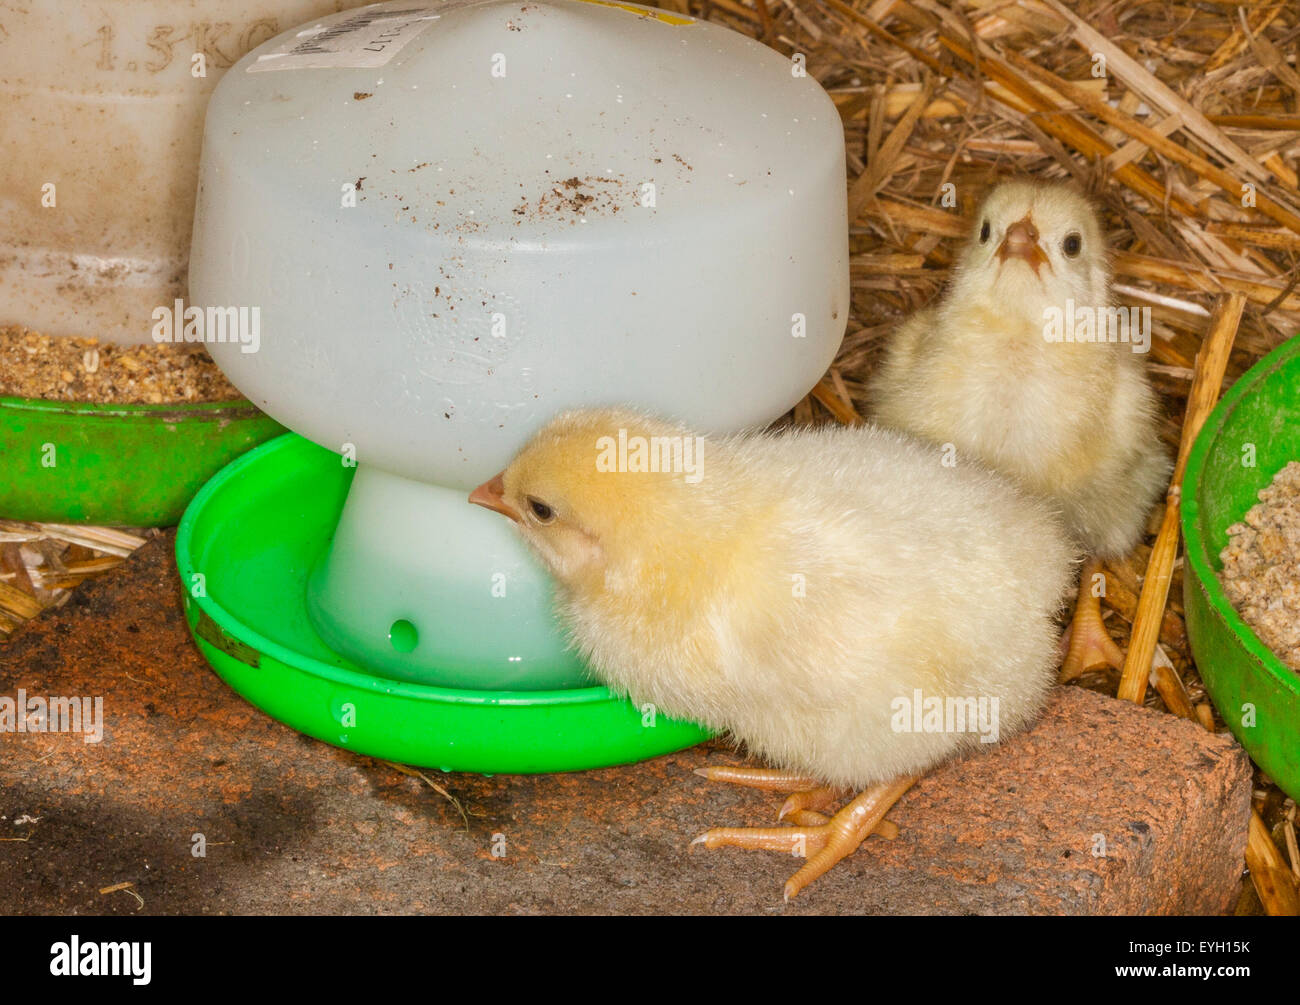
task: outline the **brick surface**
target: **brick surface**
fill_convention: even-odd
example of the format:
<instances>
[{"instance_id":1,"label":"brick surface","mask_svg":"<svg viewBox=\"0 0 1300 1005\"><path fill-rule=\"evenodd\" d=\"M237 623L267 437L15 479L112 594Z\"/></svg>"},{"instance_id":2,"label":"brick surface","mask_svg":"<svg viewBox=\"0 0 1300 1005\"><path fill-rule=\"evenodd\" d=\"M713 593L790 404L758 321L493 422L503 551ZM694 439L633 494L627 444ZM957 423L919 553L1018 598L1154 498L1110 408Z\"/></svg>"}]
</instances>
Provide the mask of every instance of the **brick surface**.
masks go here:
<instances>
[{"instance_id":1,"label":"brick surface","mask_svg":"<svg viewBox=\"0 0 1300 1005\"><path fill-rule=\"evenodd\" d=\"M799 863L781 854L687 848L690 839L711 825L771 825L781 797L709 783L690 772L699 765L739 760L721 741L626 768L538 777L436 776L468 812L468 828L457 810L417 777L298 735L244 703L209 670L188 640L167 535L151 543L116 571L81 588L64 608L46 613L0 651L0 694L103 695L108 720L104 743L86 745L79 736L0 733L0 838L0 859L4 910L37 913L133 913L139 905L128 893L99 894L100 888L131 881L149 913L368 912L1211 913L1230 909L1241 873L1250 791L1249 761L1228 736L1075 688L1061 688L1036 729L924 778L889 815L902 830L894 842L875 838L789 905L781 904L780 886ZM205 859L191 856L191 836L200 831L209 842ZM496 834L505 836L505 857L490 854Z\"/></svg>"}]
</instances>

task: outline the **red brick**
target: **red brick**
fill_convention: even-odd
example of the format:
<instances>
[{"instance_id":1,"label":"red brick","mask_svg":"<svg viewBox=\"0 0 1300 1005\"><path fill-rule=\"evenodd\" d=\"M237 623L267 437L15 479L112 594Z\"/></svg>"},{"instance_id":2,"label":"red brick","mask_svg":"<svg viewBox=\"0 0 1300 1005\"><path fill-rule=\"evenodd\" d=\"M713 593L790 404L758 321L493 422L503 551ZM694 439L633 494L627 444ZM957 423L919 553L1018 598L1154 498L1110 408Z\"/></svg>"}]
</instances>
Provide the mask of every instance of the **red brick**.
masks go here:
<instances>
[{"instance_id":1,"label":"red brick","mask_svg":"<svg viewBox=\"0 0 1300 1005\"><path fill-rule=\"evenodd\" d=\"M295 912L397 912L1182 913L1223 912L1231 906L1242 867L1250 786L1248 761L1230 737L1074 688L1061 689L1037 728L981 755L945 767L920 782L890 814L902 832L893 842L875 838L787 906L780 887L799 862L770 852L688 850L689 839L712 825L770 825L781 799L705 781L690 772L699 765L737 760L720 741L636 766L568 775L440 778L468 811L468 830L457 810L423 782L385 764L309 740L253 710L224 686L195 652L183 624L168 535L150 544L117 571L83 587L65 608L45 613L0 650L0 694L103 695L111 718L107 742L87 746L79 737L0 734L0 836L30 836L26 842L0 842L0 883L11 911L133 913L137 902L127 894L99 895L102 886L133 881L148 913ZM189 854L194 832L207 835L207 858ZM490 855L494 833L506 836L505 858ZM1092 855L1097 834L1105 840L1105 857ZM40 818L36 824L15 825L22 814Z\"/></svg>"}]
</instances>

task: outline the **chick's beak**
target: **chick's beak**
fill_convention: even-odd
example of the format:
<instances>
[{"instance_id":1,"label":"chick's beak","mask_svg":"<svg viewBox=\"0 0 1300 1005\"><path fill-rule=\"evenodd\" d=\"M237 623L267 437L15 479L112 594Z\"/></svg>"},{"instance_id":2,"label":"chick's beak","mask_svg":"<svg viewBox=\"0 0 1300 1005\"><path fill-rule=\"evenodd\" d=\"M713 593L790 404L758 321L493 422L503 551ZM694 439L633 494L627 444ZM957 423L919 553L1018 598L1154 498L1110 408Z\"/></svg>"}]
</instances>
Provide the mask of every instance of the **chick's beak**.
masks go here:
<instances>
[{"instance_id":1,"label":"chick's beak","mask_svg":"<svg viewBox=\"0 0 1300 1005\"><path fill-rule=\"evenodd\" d=\"M474 489L468 497L468 502L479 505L502 514L516 522L521 522L521 515L503 499L504 489L503 472Z\"/></svg>"},{"instance_id":2,"label":"chick's beak","mask_svg":"<svg viewBox=\"0 0 1300 1005\"><path fill-rule=\"evenodd\" d=\"M1013 258L1021 258L1038 274L1040 266L1047 263L1048 259L1038 242L1039 232L1030 217L1026 216L1008 227L1002 243L997 252L999 260L1004 263Z\"/></svg>"}]
</instances>

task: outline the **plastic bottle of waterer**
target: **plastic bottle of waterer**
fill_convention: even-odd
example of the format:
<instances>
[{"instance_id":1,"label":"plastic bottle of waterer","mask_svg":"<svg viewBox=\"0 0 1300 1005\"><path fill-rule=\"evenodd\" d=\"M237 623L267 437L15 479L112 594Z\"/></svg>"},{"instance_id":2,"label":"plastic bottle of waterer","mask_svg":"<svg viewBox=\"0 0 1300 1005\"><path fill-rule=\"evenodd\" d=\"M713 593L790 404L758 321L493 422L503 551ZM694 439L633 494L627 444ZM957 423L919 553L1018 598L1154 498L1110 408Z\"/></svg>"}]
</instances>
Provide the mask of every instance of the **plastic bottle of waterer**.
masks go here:
<instances>
[{"instance_id":1,"label":"plastic bottle of waterer","mask_svg":"<svg viewBox=\"0 0 1300 1005\"><path fill-rule=\"evenodd\" d=\"M325 445L354 442L367 461L411 477L468 488L503 465L529 431L558 407L590 399L633 400L715 430L768 421L789 407L825 372L843 334L848 304L843 138L839 116L822 88L779 54L731 30L660 11L583 0L386 5L339 14L324 28L309 25L246 56L219 85L208 111L191 279L196 302L261 306L260 349L213 345L213 355L240 389L286 424Z\"/></svg>"},{"instance_id":2,"label":"plastic bottle of waterer","mask_svg":"<svg viewBox=\"0 0 1300 1005\"><path fill-rule=\"evenodd\" d=\"M461 598L431 606L421 637L473 647L509 635L503 609L478 588L496 570L527 565L518 542L464 510L464 492L496 473L543 422L563 408L616 403L634 405L712 432L765 423L785 412L824 374L840 343L850 306L842 122L826 93L798 64L734 31L672 13L603 0L389 3L358 9L280 36L246 56L222 79L208 107L189 281L196 305L260 311L258 346L225 340L208 348L238 388L278 420L331 450L353 449L359 468L329 566L318 580L317 610L358 657L399 619L403 596ZM444 540L448 527L457 527L457 546L413 552L399 542ZM404 666L421 661L420 650L397 657L378 640L373 651ZM392 484L380 486L381 474L425 486L427 500ZM547 598L522 590L534 614L546 620ZM376 584L358 613L356 582ZM427 668L455 662L445 649Z\"/></svg>"}]
</instances>

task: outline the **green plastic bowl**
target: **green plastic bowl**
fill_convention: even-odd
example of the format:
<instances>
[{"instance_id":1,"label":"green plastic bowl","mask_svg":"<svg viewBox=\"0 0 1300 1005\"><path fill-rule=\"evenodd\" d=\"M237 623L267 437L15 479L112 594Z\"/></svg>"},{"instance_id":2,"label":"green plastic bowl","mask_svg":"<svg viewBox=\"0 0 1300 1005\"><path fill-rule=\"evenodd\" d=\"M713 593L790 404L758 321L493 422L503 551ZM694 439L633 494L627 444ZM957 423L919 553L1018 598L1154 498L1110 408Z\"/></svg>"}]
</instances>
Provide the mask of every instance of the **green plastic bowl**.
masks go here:
<instances>
[{"instance_id":1,"label":"green plastic bowl","mask_svg":"<svg viewBox=\"0 0 1300 1005\"><path fill-rule=\"evenodd\" d=\"M578 770L637 761L693 745L711 736L704 728L649 713L597 686L561 691L499 692L447 689L378 677L328 649L311 627L306 604L307 578L329 543L355 470L343 467L338 456L292 433L252 450L220 471L196 496L181 521L176 546L188 624L200 650L219 675L250 703L305 734L362 754L449 771L527 773Z\"/></svg>"},{"instance_id":2,"label":"green plastic bowl","mask_svg":"<svg viewBox=\"0 0 1300 1005\"><path fill-rule=\"evenodd\" d=\"M1253 759L1292 797L1300 800L1300 675L1285 666L1245 624L1228 599L1217 574L1223 567L1218 557L1227 542L1227 527L1240 520L1257 501L1257 495L1289 461L1300 460L1300 340L1297 336L1281 346L1248 371L1223 398L1202 429L1190 455L1185 475L1182 523L1186 541L1184 602L1190 641L1202 677L1218 711Z\"/></svg>"},{"instance_id":3,"label":"green plastic bowl","mask_svg":"<svg viewBox=\"0 0 1300 1005\"><path fill-rule=\"evenodd\" d=\"M77 403L0 396L0 514L8 519L63 523L88 523L144 527L175 525L195 492L219 469L250 448L284 432L284 428L247 401L170 405Z\"/></svg>"}]
</instances>

